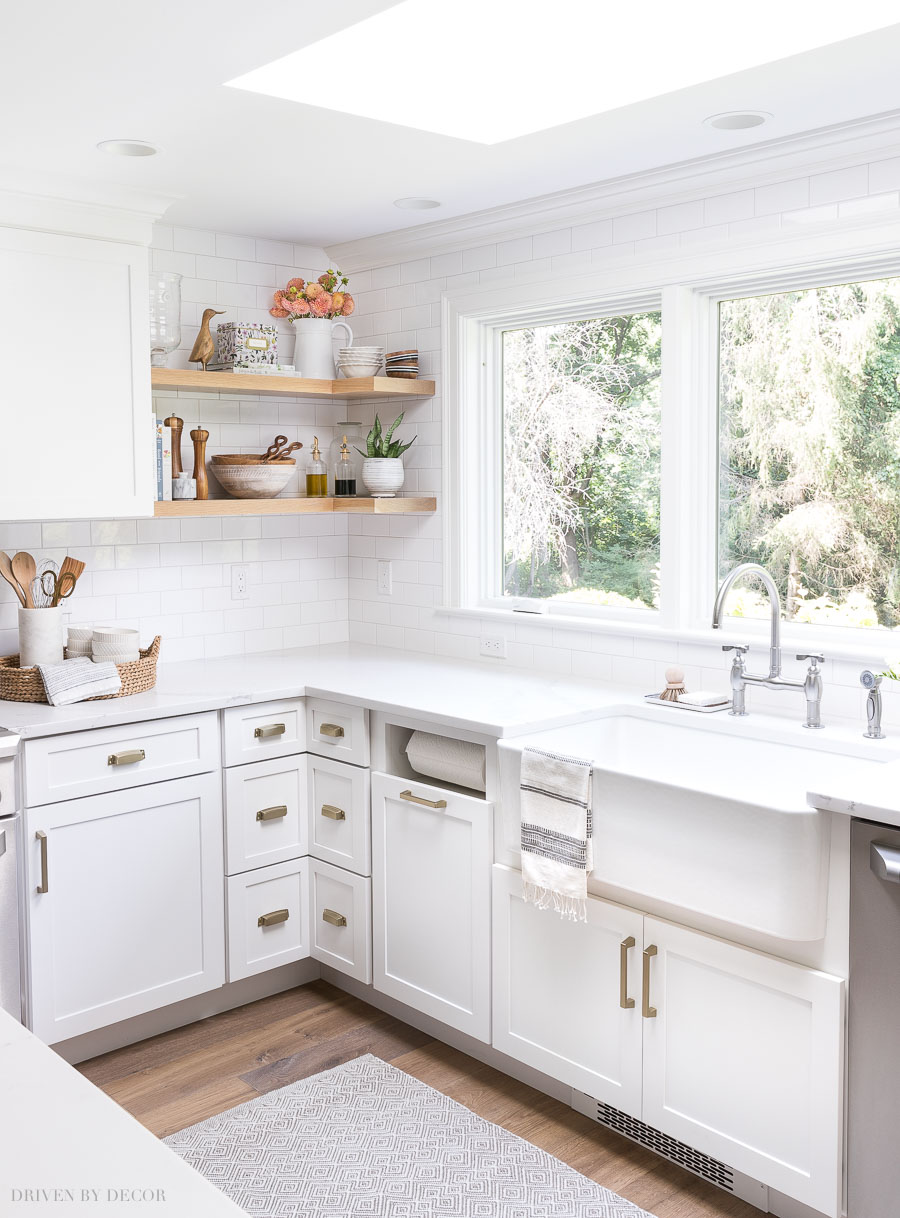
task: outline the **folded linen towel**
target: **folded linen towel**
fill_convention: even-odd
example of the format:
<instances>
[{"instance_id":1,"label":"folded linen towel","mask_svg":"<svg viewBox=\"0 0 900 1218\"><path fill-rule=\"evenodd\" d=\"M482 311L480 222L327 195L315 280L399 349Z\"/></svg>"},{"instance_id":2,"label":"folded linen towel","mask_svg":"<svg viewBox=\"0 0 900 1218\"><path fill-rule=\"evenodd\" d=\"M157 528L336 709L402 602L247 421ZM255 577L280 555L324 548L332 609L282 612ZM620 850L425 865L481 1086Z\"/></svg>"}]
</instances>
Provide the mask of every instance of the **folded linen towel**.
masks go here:
<instances>
[{"instance_id":1,"label":"folded linen towel","mask_svg":"<svg viewBox=\"0 0 900 1218\"><path fill-rule=\"evenodd\" d=\"M37 666L42 679L49 703L55 706L66 706L94 697L117 693L122 689L121 679L114 663L95 663L87 657L76 657L57 664Z\"/></svg>"},{"instance_id":2,"label":"folded linen towel","mask_svg":"<svg viewBox=\"0 0 900 1218\"><path fill-rule=\"evenodd\" d=\"M593 867L591 800L592 763L583 759L527 748L523 751L520 782L521 802L521 845L524 900L540 909L552 907L562 916L574 921L587 921L587 874Z\"/></svg>"}]
</instances>

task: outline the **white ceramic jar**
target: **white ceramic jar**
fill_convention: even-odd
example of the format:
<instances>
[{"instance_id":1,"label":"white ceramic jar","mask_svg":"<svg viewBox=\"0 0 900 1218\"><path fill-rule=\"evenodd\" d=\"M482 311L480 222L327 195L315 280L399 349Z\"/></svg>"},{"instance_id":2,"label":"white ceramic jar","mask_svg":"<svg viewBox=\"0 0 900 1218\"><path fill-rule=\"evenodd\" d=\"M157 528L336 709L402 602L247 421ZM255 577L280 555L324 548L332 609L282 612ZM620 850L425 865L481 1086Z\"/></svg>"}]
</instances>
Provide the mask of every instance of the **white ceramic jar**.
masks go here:
<instances>
[{"instance_id":1,"label":"white ceramic jar","mask_svg":"<svg viewBox=\"0 0 900 1218\"><path fill-rule=\"evenodd\" d=\"M19 646L19 665L24 668L63 662L63 606L30 609L22 607L18 609Z\"/></svg>"}]
</instances>

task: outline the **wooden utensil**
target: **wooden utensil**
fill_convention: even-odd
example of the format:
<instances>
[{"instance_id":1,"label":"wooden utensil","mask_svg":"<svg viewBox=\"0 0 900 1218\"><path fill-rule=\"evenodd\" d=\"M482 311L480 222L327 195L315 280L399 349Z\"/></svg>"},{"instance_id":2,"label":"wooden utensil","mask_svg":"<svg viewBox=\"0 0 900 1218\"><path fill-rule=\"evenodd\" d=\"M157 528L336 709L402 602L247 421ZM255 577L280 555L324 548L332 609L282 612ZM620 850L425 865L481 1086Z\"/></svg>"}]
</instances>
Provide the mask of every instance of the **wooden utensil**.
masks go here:
<instances>
[{"instance_id":1,"label":"wooden utensil","mask_svg":"<svg viewBox=\"0 0 900 1218\"><path fill-rule=\"evenodd\" d=\"M86 563L66 555L58 573L60 579L65 575L72 575L76 584L85 569Z\"/></svg>"},{"instance_id":2,"label":"wooden utensil","mask_svg":"<svg viewBox=\"0 0 900 1218\"><path fill-rule=\"evenodd\" d=\"M286 436L278 435L269 447L266 452L262 457L263 462L267 462L288 457L290 453L303 447L302 442L296 442L289 444Z\"/></svg>"},{"instance_id":3,"label":"wooden utensil","mask_svg":"<svg viewBox=\"0 0 900 1218\"><path fill-rule=\"evenodd\" d=\"M31 585L37 574L35 560L28 552L18 552L11 561L12 573L19 584L25 597L25 607L34 609L35 606L31 591Z\"/></svg>"},{"instance_id":4,"label":"wooden utensil","mask_svg":"<svg viewBox=\"0 0 900 1218\"><path fill-rule=\"evenodd\" d=\"M12 571L11 560L8 554L4 551L0 551L0 574L13 589L22 607L26 607L26 600L22 589L18 583Z\"/></svg>"}]
</instances>

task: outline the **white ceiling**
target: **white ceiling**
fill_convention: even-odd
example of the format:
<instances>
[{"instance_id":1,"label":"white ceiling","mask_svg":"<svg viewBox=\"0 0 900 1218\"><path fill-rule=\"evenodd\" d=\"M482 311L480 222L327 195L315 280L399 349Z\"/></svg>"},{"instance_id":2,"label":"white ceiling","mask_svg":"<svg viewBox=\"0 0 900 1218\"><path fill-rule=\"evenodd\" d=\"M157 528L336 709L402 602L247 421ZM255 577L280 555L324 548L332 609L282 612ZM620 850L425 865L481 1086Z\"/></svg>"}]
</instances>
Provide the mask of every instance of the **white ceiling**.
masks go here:
<instances>
[{"instance_id":1,"label":"white ceiling","mask_svg":"<svg viewBox=\"0 0 900 1218\"><path fill-rule=\"evenodd\" d=\"M533 135L488 146L326 110L320 106L341 83L340 66L325 62L310 83L306 105L227 88L223 83L388 7L392 0L342 0L341 5L275 0L250 7L245 0L156 0L150 6L113 0L47 1L40 5L6 5L0 56L0 173L8 180L19 170L77 178L97 193L107 186L140 188L176 196L166 218L176 224L328 245L696 158L900 108L896 63L900 62L900 25ZM417 92L429 89L428 45L413 59L384 64L384 87L404 90L414 111ZM757 108L775 115L765 126L744 132L715 131L702 124L710 113ZM163 149L157 157L121 160L95 150L97 141L115 138L147 139ZM719 37L740 38L747 7L721 4ZM505 104L485 79L471 79L461 63L459 88L479 90L486 108ZM391 201L408 195L440 199L442 208L422 214L396 210ZM565 64L534 64L536 78L551 88L565 87ZM434 0L436 12L452 20L453 0ZM786 0L808 6L813 23L823 0ZM597 47L597 72L614 48Z\"/></svg>"}]
</instances>

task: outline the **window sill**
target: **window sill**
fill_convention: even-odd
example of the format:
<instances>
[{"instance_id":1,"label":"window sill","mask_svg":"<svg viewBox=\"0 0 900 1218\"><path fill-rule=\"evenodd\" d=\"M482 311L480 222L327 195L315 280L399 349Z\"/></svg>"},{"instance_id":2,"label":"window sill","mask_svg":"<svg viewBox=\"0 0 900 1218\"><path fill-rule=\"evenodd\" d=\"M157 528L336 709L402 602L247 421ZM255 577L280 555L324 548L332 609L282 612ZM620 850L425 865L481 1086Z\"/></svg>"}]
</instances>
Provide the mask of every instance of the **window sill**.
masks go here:
<instances>
[{"instance_id":1,"label":"window sill","mask_svg":"<svg viewBox=\"0 0 900 1218\"><path fill-rule=\"evenodd\" d=\"M769 624L762 620L746 621L717 630L707 627L686 628L633 620L603 619L593 616L578 617L573 615L537 614L487 607L482 608L439 606L433 610L438 615L516 626L525 625L547 632L549 638L556 632L572 632L624 636L664 642L684 643L719 649L724 645L751 642L756 653L761 648L768 649ZM782 650L786 659L792 660L796 651L823 651L826 659L858 663L880 670L886 652L900 649L900 631L872 632L878 636L870 638L858 631L847 629L852 638L843 638L844 627L827 627L803 631L803 627L782 623Z\"/></svg>"}]
</instances>

